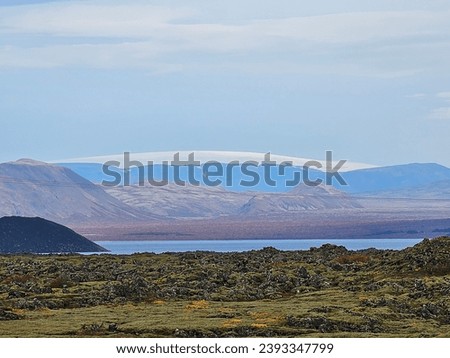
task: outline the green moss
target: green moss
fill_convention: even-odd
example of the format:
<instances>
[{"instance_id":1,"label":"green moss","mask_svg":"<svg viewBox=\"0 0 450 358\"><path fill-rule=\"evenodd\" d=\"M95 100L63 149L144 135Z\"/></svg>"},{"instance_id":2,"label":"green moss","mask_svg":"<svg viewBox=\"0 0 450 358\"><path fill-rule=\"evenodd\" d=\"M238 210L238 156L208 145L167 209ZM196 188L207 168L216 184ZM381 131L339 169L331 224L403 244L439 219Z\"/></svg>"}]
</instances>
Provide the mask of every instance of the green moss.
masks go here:
<instances>
[{"instance_id":1,"label":"green moss","mask_svg":"<svg viewBox=\"0 0 450 358\"><path fill-rule=\"evenodd\" d=\"M286 252L268 249L246 253L229 253L142 254L127 256L102 255L98 256L65 255L35 256L0 256L0 336L19 337L227 337L231 336L386 337L450 337L450 275L440 269L434 272L430 267L443 267L450 247L449 239L442 239L422 243L413 248L401 251L382 251L350 252L330 245L324 248L306 251Z\"/></svg>"}]
</instances>

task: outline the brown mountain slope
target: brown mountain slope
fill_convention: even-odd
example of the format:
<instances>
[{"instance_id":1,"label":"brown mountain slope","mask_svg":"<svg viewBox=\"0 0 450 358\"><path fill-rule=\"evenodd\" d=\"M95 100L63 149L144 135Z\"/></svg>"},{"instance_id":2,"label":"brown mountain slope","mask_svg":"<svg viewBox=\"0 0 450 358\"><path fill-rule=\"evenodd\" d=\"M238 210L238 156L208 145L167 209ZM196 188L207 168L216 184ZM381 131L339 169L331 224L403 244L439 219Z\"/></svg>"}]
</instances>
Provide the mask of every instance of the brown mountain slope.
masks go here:
<instances>
[{"instance_id":1,"label":"brown mountain slope","mask_svg":"<svg viewBox=\"0 0 450 358\"><path fill-rule=\"evenodd\" d=\"M145 217L138 211L114 198L108 194L100 187L79 176L69 169L36 161L26 159L13 162L0 164L0 216L18 216L33 217L37 216L61 223L100 222L114 221L118 219L125 220L132 220L141 219Z\"/></svg>"}]
</instances>

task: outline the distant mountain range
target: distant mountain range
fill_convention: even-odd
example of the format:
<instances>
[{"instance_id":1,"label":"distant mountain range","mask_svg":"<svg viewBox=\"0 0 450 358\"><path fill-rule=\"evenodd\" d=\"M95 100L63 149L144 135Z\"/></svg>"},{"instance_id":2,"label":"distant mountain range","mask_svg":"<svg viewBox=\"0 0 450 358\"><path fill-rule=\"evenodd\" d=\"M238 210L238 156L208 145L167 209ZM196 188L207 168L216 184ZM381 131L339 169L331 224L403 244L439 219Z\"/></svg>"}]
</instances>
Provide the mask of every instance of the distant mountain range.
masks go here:
<instances>
[{"instance_id":1,"label":"distant mountain range","mask_svg":"<svg viewBox=\"0 0 450 358\"><path fill-rule=\"evenodd\" d=\"M336 185L336 188L351 194L371 193L374 194L391 191L404 192L408 192L407 197L414 197L417 188L421 188L422 196L427 195L427 188L433 193L432 198L437 192L434 184L439 182L441 183L439 187L445 190L446 182L450 181L450 169L441 165L433 163L421 164L415 163L402 165L356 170L342 173L343 177L348 184L347 186Z\"/></svg>"},{"instance_id":2,"label":"distant mountain range","mask_svg":"<svg viewBox=\"0 0 450 358\"><path fill-rule=\"evenodd\" d=\"M339 173L348 185L342 185L336 180L332 180L332 186L340 191L357 196L362 195L387 196L395 193L395 197L418 198L435 198L448 196L450 189L450 168L434 163L413 163L393 166L366 168L354 170L347 170ZM243 175L241 170L234 170L230 181L231 185L225 185L226 179L226 170L224 170L223 188L229 191L242 192L289 192L294 188L286 185L286 180L294 177L294 172L299 173L301 183L304 179L302 168L297 166L281 168L278 166L270 168L270 177L276 182L274 186L268 185L261 180L258 184L250 187L244 187L240 184L242 180L249 180L248 175ZM102 163L62 163L58 165L69 168L86 179L94 183L99 183L103 181L111 181L112 177L103 173ZM325 171L311 168L308 172L311 182L319 179L325 182L326 178ZM139 169L132 167L129 174L131 184L139 184L142 180L139 176ZM163 165L155 164L151 170L156 180L163 178ZM182 181L187 181L189 175L187 167L179 167L179 175ZM195 179L201 181L203 174L202 167L196 167L194 171ZM264 168L260 166L251 168L260 178L264 178ZM174 183L174 177L173 168L168 169L168 183ZM112 170L124 177L123 169L116 167L111 167ZM143 181L147 182L148 167L144 166L143 170L144 176Z\"/></svg>"},{"instance_id":3,"label":"distant mountain range","mask_svg":"<svg viewBox=\"0 0 450 358\"><path fill-rule=\"evenodd\" d=\"M376 191L369 191L359 194L362 196L384 198L401 198L410 199L433 200L450 200L450 180L443 180L434 182L411 187L393 189L389 189Z\"/></svg>"},{"instance_id":4,"label":"distant mountain range","mask_svg":"<svg viewBox=\"0 0 450 358\"><path fill-rule=\"evenodd\" d=\"M197 185L178 186L170 179L168 185L156 186L133 181L133 185L102 186L98 183L105 178L99 163L71 163L69 168L62 166L25 159L14 162L0 164L0 216L40 217L75 228L81 228L84 235L94 238L122 237L134 232L153 238L177 237L189 231L189 237L224 237L231 236L235 238L288 237L344 237L348 235L416 236L448 229L450 198L450 169L436 164L413 164L385 167L350 170L340 173L349 185L341 186L335 182L333 186L309 186L301 184L293 188L287 187L278 188L276 193L272 187L260 186L245 190L236 186L244 176L236 169L231 187ZM310 179L325 178L325 174L318 170L310 172ZM180 170L182 179L190 173ZM202 174L201 168L197 168L197 176ZM263 174L262 168L258 167L259 174ZM275 174L279 168L272 167Z\"/></svg>"},{"instance_id":5,"label":"distant mountain range","mask_svg":"<svg viewBox=\"0 0 450 358\"><path fill-rule=\"evenodd\" d=\"M128 205L146 212L156 214L162 217L179 218L212 217L229 216L276 215L321 210L362 208L358 202L347 195L334 189L322 186L312 187L301 185L287 193L241 192L228 191L219 187L209 187L179 186L172 184L166 186L158 187L149 185L143 186L124 186L105 188L106 192Z\"/></svg>"},{"instance_id":6,"label":"distant mountain range","mask_svg":"<svg viewBox=\"0 0 450 358\"><path fill-rule=\"evenodd\" d=\"M302 185L287 193L271 193L257 192L239 193L214 187L198 186L180 186L173 184L159 187L148 185L143 187L137 185L129 186L103 187L94 184L67 168L30 160L20 160L15 162L0 164L0 216L8 216L12 215L30 217L38 216L61 223L83 223L113 222L117 221L126 222L161 219L204 217L216 217L234 215L278 214L299 212L311 210L340 209L348 209L361 207L357 202L343 193L331 188L321 187L310 187Z\"/></svg>"},{"instance_id":7,"label":"distant mountain range","mask_svg":"<svg viewBox=\"0 0 450 358\"><path fill-rule=\"evenodd\" d=\"M277 213L291 214L291 213L321 210L358 209L363 207L358 202L347 195L338 191L331 187L321 186L309 187L305 185L300 185L287 193L259 193L253 196L244 206L240 208L239 213L245 215L270 215Z\"/></svg>"},{"instance_id":8,"label":"distant mountain range","mask_svg":"<svg viewBox=\"0 0 450 358\"><path fill-rule=\"evenodd\" d=\"M215 151L185 151L177 152L132 153L125 160L125 154L75 159L57 162L57 164L68 168L94 183L111 182L116 174L122 178L127 177L132 185L147 182L150 177L158 182L165 178L172 184L175 180L175 169L171 164L177 153L180 161L186 161L191 154L194 160L201 164L193 168L193 176L195 180L203 182L205 177L205 163L215 162L221 165L221 170L222 187L228 190L241 192L245 191L268 192L287 192L293 189L299 182L286 183L298 175L300 182L304 182L304 174L302 169L304 165L310 165L308 172L308 180L314 180L318 179L325 180L325 172L326 165L325 161L294 157L283 156L266 153ZM345 172L362 169L374 168L375 166L363 163L344 162L339 171ZM242 185L242 181L251 181L253 176L247 172L251 172L263 179L267 168L270 172L270 178L274 181L273 185L262 180L250 186ZM186 166L177 166L178 178L183 181L188 181L191 169ZM139 169L134 165L130 165L129 171L125 174L123 167L127 159L131 162L141 164ZM261 164L269 159L274 164L267 167ZM108 163L109 173L105 175L103 163ZM249 163L253 163L246 167L246 171L241 169ZM152 160L152 166L147 165ZM116 166L110 164L115 162ZM236 163L240 163L235 168Z\"/></svg>"}]
</instances>

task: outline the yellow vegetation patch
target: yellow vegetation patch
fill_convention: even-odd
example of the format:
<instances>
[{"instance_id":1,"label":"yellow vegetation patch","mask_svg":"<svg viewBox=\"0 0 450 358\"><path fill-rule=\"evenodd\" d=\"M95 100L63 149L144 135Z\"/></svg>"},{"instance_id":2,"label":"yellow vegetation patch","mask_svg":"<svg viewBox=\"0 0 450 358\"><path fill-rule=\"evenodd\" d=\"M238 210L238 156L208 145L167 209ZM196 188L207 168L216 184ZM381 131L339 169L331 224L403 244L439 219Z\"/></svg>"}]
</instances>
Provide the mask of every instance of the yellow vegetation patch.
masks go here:
<instances>
[{"instance_id":1,"label":"yellow vegetation patch","mask_svg":"<svg viewBox=\"0 0 450 358\"><path fill-rule=\"evenodd\" d=\"M272 315L268 312L262 311L252 311L254 312L250 312L250 316L254 319L264 319L269 317Z\"/></svg>"},{"instance_id":2,"label":"yellow vegetation patch","mask_svg":"<svg viewBox=\"0 0 450 358\"><path fill-rule=\"evenodd\" d=\"M369 255L361 254L347 254L349 255L344 255L337 258L336 259L335 261L340 264L354 264L359 263L361 264L366 263L370 261L370 257Z\"/></svg>"},{"instance_id":3,"label":"yellow vegetation patch","mask_svg":"<svg viewBox=\"0 0 450 358\"><path fill-rule=\"evenodd\" d=\"M186 309L191 310L202 309L206 309L209 307L209 303L205 300L199 300L197 301L192 301L190 304L186 305Z\"/></svg>"},{"instance_id":4,"label":"yellow vegetation patch","mask_svg":"<svg viewBox=\"0 0 450 358\"><path fill-rule=\"evenodd\" d=\"M21 315L25 314L26 312L27 314L27 311L23 309L13 308L11 311L16 314Z\"/></svg>"},{"instance_id":5,"label":"yellow vegetation patch","mask_svg":"<svg viewBox=\"0 0 450 358\"><path fill-rule=\"evenodd\" d=\"M250 315L253 320L255 320L255 325L266 325L264 326L273 325L278 323L282 320L282 316L274 315L269 312L260 311L256 311L254 312L250 312Z\"/></svg>"},{"instance_id":6,"label":"yellow vegetation patch","mask_svg":"<svg viewBox=\"0 0 450 358\"><path fill-rule=\"evenodd\" d=\"M223 313L231 313L235 311L231 308L225 307L221 307L217 309L218 312Z\"/></svg>"},{"instance_id":7,"label":"yellow vegetation patch","mask_svg":"<svg viewBox=\"0 0 450 358\"><path fill-rule=\"evenodd\" d=\"M230 328L235 327L242 323L242 319L232 318L233 319L229 319L224 322L223 322L222 326L226 328Z\"/></svg>"}]
</instances>

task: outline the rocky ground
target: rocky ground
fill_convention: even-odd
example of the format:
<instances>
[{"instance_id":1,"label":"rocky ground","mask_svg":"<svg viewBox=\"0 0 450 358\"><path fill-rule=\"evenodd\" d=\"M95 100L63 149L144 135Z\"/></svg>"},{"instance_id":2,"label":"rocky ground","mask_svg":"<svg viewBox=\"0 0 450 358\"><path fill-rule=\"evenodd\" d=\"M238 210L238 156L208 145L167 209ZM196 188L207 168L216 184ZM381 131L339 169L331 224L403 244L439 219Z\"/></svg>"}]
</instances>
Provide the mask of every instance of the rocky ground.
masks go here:
<instances>
[{"instance_id":1,"label":"rocky ground","mask_svg":"<svg viewBox=\"0 0 450 358\"><path fill-rule=\"evenodd\" d=\"M25 337L54 336L94 336L184 337L263 336L406 337L411 336L450 337L450 238L442 237L431 240L425 240L416 246L400 251L371 249L359 251L350 251L342 247L329 244L306 251L279 251L273 248L241 253L223 253L201 252L157 254L139 254L127 256L103 255L88 256L76 255L0 255L0 335Z\"/></svg>"}]
</instances>

